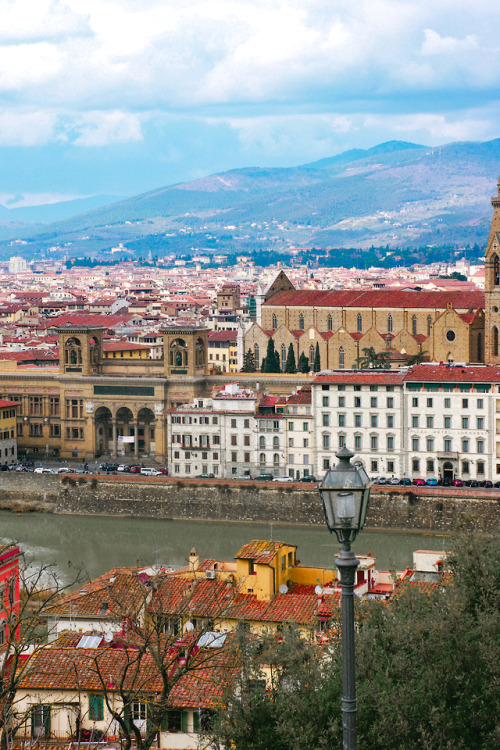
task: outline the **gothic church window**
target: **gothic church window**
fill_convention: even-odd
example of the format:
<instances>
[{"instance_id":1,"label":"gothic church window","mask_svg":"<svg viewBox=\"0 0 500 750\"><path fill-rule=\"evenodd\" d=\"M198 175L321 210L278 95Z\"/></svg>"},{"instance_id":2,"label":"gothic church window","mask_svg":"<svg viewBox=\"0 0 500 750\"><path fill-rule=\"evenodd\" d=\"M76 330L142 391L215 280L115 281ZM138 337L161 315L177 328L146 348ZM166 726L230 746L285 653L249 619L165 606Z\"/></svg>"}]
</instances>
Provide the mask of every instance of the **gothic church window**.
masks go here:
<instances>
[{"instance_id":1,"label":"gothic church window","mask_svg":"<svg viewBox=\"0 0 500 750\"><path fill-rule=\"evenodd\" d=\"M392 333L393 331L393 318L391 314L388 315L387 328L389 333Z\"/></svg>"}]
</instances>

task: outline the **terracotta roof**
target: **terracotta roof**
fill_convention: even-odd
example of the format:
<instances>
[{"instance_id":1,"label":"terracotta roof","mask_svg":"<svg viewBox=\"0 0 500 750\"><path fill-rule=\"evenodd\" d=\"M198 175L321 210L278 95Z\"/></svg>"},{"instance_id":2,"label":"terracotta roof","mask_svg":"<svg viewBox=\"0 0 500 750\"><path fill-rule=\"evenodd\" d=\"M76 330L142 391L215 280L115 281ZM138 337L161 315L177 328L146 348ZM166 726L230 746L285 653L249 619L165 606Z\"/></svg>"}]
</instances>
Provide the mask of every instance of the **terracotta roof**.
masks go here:
<instances>
[{"instance_id":1,"label":"terracotta roof","mask_svg":"<svg viewBox=\"0 0 500 750\"><path fill-rule=\"evenodd\" d=\"M256 540L252 540L251 542L243 546L235 556L235 559L250 559L257 563L268 563L272 561L279 550L284 546L291 546L296 547L296 545L285 545L285 543L276 541Z\"/></svg>"},{"instance_id":2,"label":"terracotta roof","mask_svg":"<svg viewBox=\"0 0 500 750\"><path fill-rule=\"evenodd\" d=\"M334 372L316 375L314 379L315 383L338 383L342 384L346 383L361 384L396 384L403 383L405 379L405 372L400 372L387 370L367 369L362 370L338 370Z\"/></svg>"},{"instance_id":3,"label":"terracotta roof","mask_svg":"<svg viewBox=\"0 0 500 750\"><path fill-rule=\"evenodd\" d=\"M0 408L11 407L18 407L20 404L17 402L10 401L6 400L0 400Z\"/></svg>"},{"instance_id":4,"label":"terracotta roof","mask_svg":"<svg viewBox=\"0 0 500 750\"><path fill-rule=\"evenodd\" d=\"M500 382L500 366L465 366L456 365L450 366L443 364L431 364L429 365L418 365L411 368L404 377L404 381L415 382L428 382L432 381L449 382L472 382L495 383Z\"/></svg>"},{"instance_id":5,"label":"terracotta roof","mask_svg":"<svg viewBox=\"0 0 500 750\"><path fill-rule=\"evenodd\" d=\"M455 309L475 309L484 307L484 291L413 291L383 290L359 290L334 290L330 291L312 290L294 290L278 292L265 302L263 306L334 307L348 307L385 308L389 310L395 308L430 308L445 309L450 302Z\"/></svg>"},{"instance_id":6,"label":"terracotta roof","mask_svg":"<svg viewBox=\"0 0 500 750\"><path fill-rule=\"evenodd\" d=\"M216 331L209 333L208 338L208 342L217 341L232 341L236 342L237 336L237 331L222 330L224 331Z\"/></svg>"}]
</instances>

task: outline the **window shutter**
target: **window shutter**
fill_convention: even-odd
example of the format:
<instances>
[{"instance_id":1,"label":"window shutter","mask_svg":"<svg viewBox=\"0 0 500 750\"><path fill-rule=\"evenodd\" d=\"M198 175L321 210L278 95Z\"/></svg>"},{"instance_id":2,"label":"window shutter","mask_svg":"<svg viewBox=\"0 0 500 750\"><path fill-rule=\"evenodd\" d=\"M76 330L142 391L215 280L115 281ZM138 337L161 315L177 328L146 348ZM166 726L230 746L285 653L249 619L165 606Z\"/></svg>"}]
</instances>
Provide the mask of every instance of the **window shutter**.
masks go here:
<instances>
[{"instance_id":1,"label":"window shutter","mask_svg":"<svg viewBox=\"0 0 500 750\"><path fill-rule=\"evenodd\" d=\"M160 727L162 732L167 732L168 730L168 712L165 712L165 713L161 721Z\"/></svg>"},{"instance_id":2,"label":"window shutter","mask_svg":"<svg viewBox=\"0 0 500 750\"><path fill-rule=\"evenodd\" d=\"M188 730L188 713L187 711L183 711L181 715L181 731L183 732L187 732Z\"/></svg>"},{"instance_id":3,"label":"window shutter","mask_svg":"<svg viewBox=\"0 0 500 750\"><path fill-rule=\"evenodd\" d=\"M200 730L200 715L198 710L193 711L193 731L195 732L199 732Z\"/></svg>"}]
</instances>

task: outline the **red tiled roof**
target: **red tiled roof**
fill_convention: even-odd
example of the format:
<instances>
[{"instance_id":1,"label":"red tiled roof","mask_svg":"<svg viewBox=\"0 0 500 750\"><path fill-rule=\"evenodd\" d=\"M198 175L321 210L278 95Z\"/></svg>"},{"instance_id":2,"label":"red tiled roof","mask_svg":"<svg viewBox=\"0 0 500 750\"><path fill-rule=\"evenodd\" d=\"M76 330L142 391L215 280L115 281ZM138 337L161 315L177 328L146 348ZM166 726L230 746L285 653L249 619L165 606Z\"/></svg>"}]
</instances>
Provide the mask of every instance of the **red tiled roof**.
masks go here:
<instances>
[{"instance_id":1,"label":"red tiled roof","mask_svg":"<svg viewBox=\"0 0 500 750\"><path fill-rule=\"evenodd\" d=\"M442 364L431 364L429 365L418 365L411 368L404 377L404 381L415 382L428 382L432 381L453 382L472 382L495 383L500 382L500 366L488 365L490 366L450 366Z\"/></svg>"},{"instance_id":2,"label":"red tiled roof","mask_svg":"<svg viewBox=\"0 0 500 750\"><path fill-rule=\"evenodd\" d=\"M401 372L386 370L367 369L363 370L339 370L334 372L316 375L314 379L316 383L342 383L364 384L394 384L403 383L405 379L405 373Z\"/></svg>"},{"instance_id":3,"label":"red tiled roof","mask_svg":"<svg viewBox=\"0 0 500 750\"><path fill-rule=\"evenodd\" d=\"M235 559L250 559L257 563L268 563L272 561L279 550L284 546L291 546L296 547L296 545L285 545L285 543L276 541L277 542L262 540L253 540L242 547L235 556Z\"/></svg>"},{"instance_id":4,"label":"red tiled roof","mask_svg":"<svg viewBox=\"0 0 500 750\"><path fill-rule=\"evenodd\" d=\"M208 342L217 341L222 341L220 342L228 341L232 341L236 342L237 336L237 331L224 330L222 331L216 331L209 333L208 338Z\"/></svg>"},{"instance_id":5,"label":"red tiled roof","mask_svg":"<svg viewBox=\"0 0 500 750\"><path fill-rule=\"evenodd\" d=\"M16 402L5 400L0 400L0 408L11 407L16 407L20 405L18 402Z\"/></svg>"},{"instance_id":6,"label":"red tiled roof","mask_svg":"<svg viewBox=\"0 0 500 750\"><path fill-rule=\"evenodd\" d=\"M484 308L484 292L480 291L410 291L386 290L360 290L334 290L330 291L312 290L300 290L280 291L263 304L267 306L330 307L350 307L385 308L389 310L395 308L422 308L445 309L450 302L455 309L471 309Z\"/></svg>"}]
</instances>

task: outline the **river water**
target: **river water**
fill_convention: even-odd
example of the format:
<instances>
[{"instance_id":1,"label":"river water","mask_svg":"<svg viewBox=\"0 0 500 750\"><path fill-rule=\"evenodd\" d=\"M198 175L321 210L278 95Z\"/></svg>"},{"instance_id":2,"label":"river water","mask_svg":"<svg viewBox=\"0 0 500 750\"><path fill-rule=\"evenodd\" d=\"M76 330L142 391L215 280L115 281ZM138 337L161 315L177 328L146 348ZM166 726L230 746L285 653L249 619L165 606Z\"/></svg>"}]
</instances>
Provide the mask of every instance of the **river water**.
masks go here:
<instances>
[{"instance_id":1,"label":"river water","mask_svg":"<svg viewBox=\"0 0 500 750\"><path fill-rule=\"evenodd\" d=\"M0 510L0 538L4 541L16 540L35 563L55 565L62 580L73 580L77 569L82 569L87 577L92 578L116 566L161 564L176 567L187 564L189 551L194 545L201 559L211 557L221 560L231 560L243 545L253 539L273 539L298 545L297 557L303 565L331 566L339 546L334 535L330 536L325 526L309 528L259 524L187 521L42 514L17 514ZM371 552L376 556L378 569L401 569L412 565L412 552L417 549L447 550L451 541L445 536L383 532L361 532L353 548L360 554Z\"/></svg>"}]
</instances>

